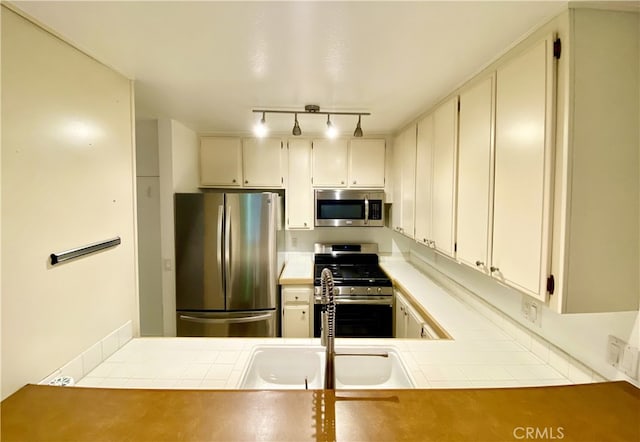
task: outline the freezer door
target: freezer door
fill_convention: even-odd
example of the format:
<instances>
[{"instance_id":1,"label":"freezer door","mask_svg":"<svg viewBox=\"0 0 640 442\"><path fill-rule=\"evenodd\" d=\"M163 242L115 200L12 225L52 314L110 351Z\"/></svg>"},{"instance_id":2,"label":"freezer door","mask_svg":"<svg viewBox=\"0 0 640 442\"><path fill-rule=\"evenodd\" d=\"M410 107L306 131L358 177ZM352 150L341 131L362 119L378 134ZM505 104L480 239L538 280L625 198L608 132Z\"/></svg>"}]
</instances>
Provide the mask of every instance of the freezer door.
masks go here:
<instances>
[{"instance_id":1,"label":"freezer door","mask_svg":"<svg viewBox=\"0 0 640 442\"><path fill-rule=\"evenodd\" d=\"M226 310L260 310L276 308L277 284L276 223L277 207L277 195L272 193L261 193L259 194L226 194L225 256L226 272L225 278L226 286Z\"/></svg>"},{"instance_id":2,"label":"freezer door","mask_svg":"<svg viewBox=\"0 0 640 442\"><path fill-rule=\"evenodd\" d=\"M224 194L209 193L205 194L175 194L175 234L176 274L176 309L181 310L225 310L225 303L223 277L223 243L221 239L224 223Z\"/></svg>"},{"instance_id":3,"label":"freezer door","mask_svg":"<svg viewBox=\"0 0 640 442\"><path fill-rule=\"evenodd\" d=\"M275 309L267 311L241 312L177 312L176 322L177 326L177 336L182 337L276 337L277 316Z\"/></svg>"}]
</instances>

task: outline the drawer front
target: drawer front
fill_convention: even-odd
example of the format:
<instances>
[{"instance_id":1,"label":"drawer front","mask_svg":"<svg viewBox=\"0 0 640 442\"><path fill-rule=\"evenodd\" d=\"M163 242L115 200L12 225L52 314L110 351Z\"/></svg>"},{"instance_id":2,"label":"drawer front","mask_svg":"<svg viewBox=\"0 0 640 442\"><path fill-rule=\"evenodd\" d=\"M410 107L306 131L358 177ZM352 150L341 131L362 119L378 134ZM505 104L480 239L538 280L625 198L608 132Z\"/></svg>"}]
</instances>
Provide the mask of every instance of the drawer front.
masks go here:
<instances>
[{"instance_id":1,"label":"drawer front","mask_svg":"<svg viewBox=\"0 0 640 442\"><path fill-rule=\"evenodd\" d=\"M286 304L309 304L312 296L313 296L313 287L304 288L284 288L282 292L283 303Z\"/></svg>"}]
</instances>

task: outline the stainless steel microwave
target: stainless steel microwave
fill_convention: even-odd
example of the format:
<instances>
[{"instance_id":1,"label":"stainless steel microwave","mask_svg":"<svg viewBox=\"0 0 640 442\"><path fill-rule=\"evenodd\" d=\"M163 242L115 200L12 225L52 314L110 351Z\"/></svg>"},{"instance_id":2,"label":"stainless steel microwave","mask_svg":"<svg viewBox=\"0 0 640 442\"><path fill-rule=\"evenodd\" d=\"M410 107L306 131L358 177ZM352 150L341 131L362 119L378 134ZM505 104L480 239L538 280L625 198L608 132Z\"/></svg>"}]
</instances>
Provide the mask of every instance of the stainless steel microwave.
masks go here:
<instances>
[{"instance_id":1,"label":"stainless steel microwave","mask_svg":"<svg viewBox=\"0 0 640 442\"><path fill-rule=\"evenodd\" d=\"M380 227L384 226L384 191L351 190L315 190L315 227L329 226L336 227L341 226Z\"/></svg>"}]
</instances>

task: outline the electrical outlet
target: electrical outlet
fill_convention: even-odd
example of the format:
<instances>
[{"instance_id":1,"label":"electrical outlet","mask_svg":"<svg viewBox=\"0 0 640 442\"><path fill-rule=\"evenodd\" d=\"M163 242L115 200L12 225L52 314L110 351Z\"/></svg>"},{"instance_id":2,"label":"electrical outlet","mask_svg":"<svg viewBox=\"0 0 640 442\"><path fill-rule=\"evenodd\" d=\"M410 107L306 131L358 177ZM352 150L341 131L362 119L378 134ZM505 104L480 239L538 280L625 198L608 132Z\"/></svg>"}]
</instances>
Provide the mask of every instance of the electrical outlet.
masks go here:
<instances>
[{"instance_id":1,"label":"electrical outlet","mask_svg":"<svg viewBox=\"0 0 640 442\"><path fill-rule=\"evenodd\" d=\"M529 321L541 328L542 303L526 295L522 295L521 312L523 317Z\"/></svg>"},{"instance_id":2,"label":"electrical outlet","mask_svg":"<svg viewBox=\"0 0 640 442\"><path fill-rule=\"evenodd\" d=\"M297 248L298 244L298 238L294 236L292 236L291 239L291 244L293 248Z\"/></svg>"},{"instance_id":3,"label":"electrical outlet","mask_svg":"<svg viewBox=\"0 0 640 442\"><path fill-rule=\"evenodd\" d=\"M616 336L608 335L607 354L607 363L615 367L619 367L622 357L626 343L620 339L615 337Z\"/></svg>"}]
</instances>

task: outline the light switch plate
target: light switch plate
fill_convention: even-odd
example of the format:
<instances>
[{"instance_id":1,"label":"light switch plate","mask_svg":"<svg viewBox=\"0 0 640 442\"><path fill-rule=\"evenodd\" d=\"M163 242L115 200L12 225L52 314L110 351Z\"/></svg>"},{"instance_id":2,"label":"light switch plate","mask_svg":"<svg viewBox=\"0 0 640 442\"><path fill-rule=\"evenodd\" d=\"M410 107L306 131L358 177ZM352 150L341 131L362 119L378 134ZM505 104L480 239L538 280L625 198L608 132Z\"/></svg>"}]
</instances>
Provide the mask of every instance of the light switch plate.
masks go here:
<instances>
[{"instance_id":1,"label":"light switch plate","mask_svg":"<svg viewBox=\"0 0 640 442\"><path fill-rule=\"evenodd\" d=\"M607 363L615 367L619 367L622 357L626 343L620 339L615 337L616 336L609 335L608 339L607 350Z\"/></svg>"},{"instance_id":2,"label":"light switch plate","mask_svg":"<svg viewBox=\"0 0 640 442\"><path fill-rule=\"evenodd\" d=\"M538 301L533 298L526 295L522 295L521 312L523 317L529 321L539 327L541 327L542 303Z\"/></svg>"}]
</instances>

